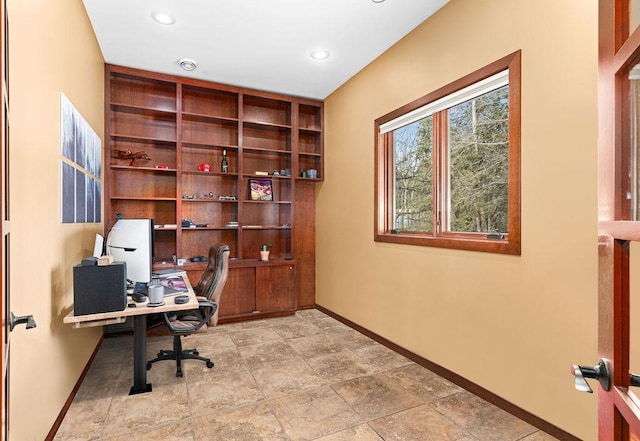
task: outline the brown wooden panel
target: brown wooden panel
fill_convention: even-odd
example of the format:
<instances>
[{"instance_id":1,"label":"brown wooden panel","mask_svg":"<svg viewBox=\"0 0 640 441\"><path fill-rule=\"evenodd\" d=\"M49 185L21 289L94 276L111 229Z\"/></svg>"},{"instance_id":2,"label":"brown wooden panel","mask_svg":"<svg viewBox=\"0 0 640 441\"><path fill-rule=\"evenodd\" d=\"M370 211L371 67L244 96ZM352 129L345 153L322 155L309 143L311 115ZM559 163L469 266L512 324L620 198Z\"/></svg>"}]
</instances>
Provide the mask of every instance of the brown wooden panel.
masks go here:
<instances>
[{"instance_id":1,"label":"brown wooden panel","mask_svg":"<svg viewBox=\"0 0 640 441\"><path fill-rule=\"evenodd\" d=\"M244 119L247 121L270 124L283 125L287 126L291 124L291 106L289 102L262 98L244 95L243 100L243 107Z\"/></svg>"},{"instance_id":2,"label":"brown wooden panel","mask_svg":"<svg viewBox=\"0 0 640 441\"><path fill-rule=\"evenodd\" d=\"M279 171L289 169L290 171L292 167L291 160L291 155L286 153L277 153L261 151L255 151L244 149L242 157L244 174L253 174L257 171L265 171L270 173L276 170Z\"/></svg>"},{"instance_id":3,"label":"brown wooden panel","mask_svg":"<svg viewBox=\"0 0 640 441\"><path fill-rule=\"evenodd\" d=\"M182 141L189 142L213 145L234 146L238 146L238 134L237 123L224 121L225 122L195 118L197 117L183 117L182 126Z\"/></svg>"},{"instance_id":4,"label":"brown wooden panel","mask_svg":"<svg viewBox=\"0 0 640 441\"><path fill-rule=\"evenodd\" d=\"M176 111L176 85L174 83L135 76L114 73L111 77L111 99L113 103L126 104L160 110L171 111Z\"/></svg>"},{"instance_id":5,"label":"brown wooden panel","mask_svg":"<svg viewBox=\"0 0 640 441\"><path fill-rule=\"evenodd\" d=\"M123 108L119 107L111 113L111 126L112 134L124 136L134 136L169 141L176 141L176 114L152 112L142 112L137 109Z\"/></svg>"},{"instance_id":6,"label":"brown wooden panel","mask_svg":"<svg viewBox=\"0 0 640 441\"><path fill-rule=\"evenodd\" d=\"M117 169L112 169L111 192L111 197L160 198L175 198L176 192L176 176L175 171L166 171L159 169L119 168Z\"/></svg>"},{"instance_id":7,"label":"brown wooden panel","mask_svg":"<svg viewBox=\"0 0 640 441\"><path fill-rule=\"evenodd\" d=\"M251 314L255 309L255 284L256 280L255 273L255 268L230 268L227 282L223 291L220 303L220 317L244 314Z\"/></svg>"},{"instance_id":8,"label":"brown wooden panel","mask_svg":"<svg viewBox=\"0 0 640 441\"><path fill-rule=\"evenodd\" d=\"M238 117L238 95L235 93L220 91L214 89L199 87L187 86L183 86L182 90L183 102L183 112L233 119Z\"/></svg>"},{"instance_id":9,"label":"brown wooden panel","mask_svg":"<svg viewBox=\"0 0 640 441\"><path fill-rule=\"evenodd\" d=\"M313 131L305 131L301 130L299 134L298 148L299 152L304 153L310 153L319 154L321 153L320 144L321 139L320 138L321 133Z\"/></svg>"},{"instance_id":10,"label":"brown wooden panel","mask_svg":"<svg viewBox=\"0 0 640 441\"><path fill-rule=\"evenodd\" d=\"M308 129L321 131L322 127L321 114L322 110L320 106L300 104L299 109L298 124L301 129Z\"/></svg>"},{"instance_id":11,"label":"brown wooden panel","mask_svg":"<svg viewBox=\"0 0 640 441\"><path fill-rule=\"evenodd\" d=\"M161 262L172 263L172 256L176 254L176 230L166 230L162 231L156 230L154 233L154 262Z\"/></svg>"},{"instance_id":12,"label":"brown wooden panel","mask_svg":"<svg viewBox=\"0 0 640 441\"><path fill-rule=\"evenodd\" d=\"M283 151L291 151L291 131L289 128L285 128L269 126L262 126L245 123L243 131L243 143L244 147Z\"/></svg>"},{"instance_id":13,"label":"brown wooden panel","mask_svg":"<svg viewBox=\"0 0 640 441\"><path fill-rule=\"evenodd\" d=\"M315 183L311 181L298 181L296 189L295 219L294 234L294 257L300 262L298 266L298 307L303 308L313 307L315 304Z\"/></svg>"},{"instance_id":14,"label":"brown wooden panel","mask_svg":"<svg viewBox=\"0 0 640 441\"><path fill-rule=\"evenodd\" d=\"M181 255L180 257L188 259L197 256L207 256L210 246L215 243L223 243L229 245L230 249L230 257L237 257L237 229L220 230L196 229L185 229L181 231L182 244Z\"/></svg>"},{"instance_id":15,"label":"brown wooden panel","mask_svg":"<svg viewBox=\"0 0 640 441\"><path fill-rule=\"evenodd\" d=\"M155 224L176 224L176 205L175 201L155 201L133 200L111 200L112 209L112 213L104 220L109 223L106 227L108 232L115 221L116 214L120 213L123 218L129 218L133 219L140 218L149 218L154 219Z\"/></svg>"},{"instance_id":16,"label":"brown wooden panel","mask_svg":"<svg viewBox=\"0 0 640 441\"><path fill-rule=\"evenodd\" d=\"M272 311L279 311L291 309L295 309L297 302L295 288L296 277L295 266L292 264L283 264L285 265L261 267L259 265L256 269L256 309L261 312Z\"/></svg>"}]
</instances>

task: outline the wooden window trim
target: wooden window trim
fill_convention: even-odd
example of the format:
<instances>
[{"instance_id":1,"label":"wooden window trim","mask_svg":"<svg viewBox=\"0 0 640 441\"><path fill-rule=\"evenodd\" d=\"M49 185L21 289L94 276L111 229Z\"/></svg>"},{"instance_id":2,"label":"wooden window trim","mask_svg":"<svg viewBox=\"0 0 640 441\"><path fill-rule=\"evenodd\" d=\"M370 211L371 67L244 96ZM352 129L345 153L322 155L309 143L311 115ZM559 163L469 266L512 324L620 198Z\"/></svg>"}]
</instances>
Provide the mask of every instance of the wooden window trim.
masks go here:
<instances>
[{"instance_id":1,"label":"wooden window trim","mask_svg":"<svg viewBox=\"0 0 640 441\"><path fill-rule=\"evenodd\" d=\"M521 93L521 51L518 50L470 74L395 110L375 120L374 127L375 161L374 178L374 241L381 242L466 250L516 255L521 255L521 200L520 189L521 109L520 105ZM439 215L433 217L433 236L422 233L392 232L393 218L393 150L390 144L391 135L380 133L380 126L405 114L500 72L509 69L509 165L508 178L509 192L508 196L509 232L504 239L489 239L485 233L459 233L442 231L442 222L446 220ZM434 188L433 197L437 213L443 213L442 194L437 194ZM433 162L443 165L443 158L435 156ZM442 185L442 172L433 178Z\"/></svg>"}]
</instances>

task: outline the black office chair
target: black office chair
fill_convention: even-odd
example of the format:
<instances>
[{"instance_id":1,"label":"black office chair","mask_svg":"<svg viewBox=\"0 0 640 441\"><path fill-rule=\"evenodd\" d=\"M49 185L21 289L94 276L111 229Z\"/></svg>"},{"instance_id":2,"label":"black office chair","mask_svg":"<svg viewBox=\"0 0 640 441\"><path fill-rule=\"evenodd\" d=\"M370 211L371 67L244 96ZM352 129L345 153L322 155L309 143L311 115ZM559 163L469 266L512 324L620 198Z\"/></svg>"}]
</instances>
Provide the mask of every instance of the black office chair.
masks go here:
<instances>
[{"instance_id":1,"label":"black office chair","mask_svg":"<svg viewBox=\"0 0 640 441\"><path fill-rule=\"evenodd\" d=\"M184 359L194 359L204 361L209 369L215 365L209 358L201 357L196 349L182 349L181 337L196 332L209 323L213 327L217 322L218 305L228 276L229 260L229 246L224 244L213 244L209 250L209 262L194 291L198 297L199 309L174 313L163 313L164 322L169 330L173 335L173 350L162 350L158 353L156 358L147 362L146 369L151 369L153 363L163 360L175 360L177 366L176 377L183 377L181 362Z\"/></svg>"}]
</instances>

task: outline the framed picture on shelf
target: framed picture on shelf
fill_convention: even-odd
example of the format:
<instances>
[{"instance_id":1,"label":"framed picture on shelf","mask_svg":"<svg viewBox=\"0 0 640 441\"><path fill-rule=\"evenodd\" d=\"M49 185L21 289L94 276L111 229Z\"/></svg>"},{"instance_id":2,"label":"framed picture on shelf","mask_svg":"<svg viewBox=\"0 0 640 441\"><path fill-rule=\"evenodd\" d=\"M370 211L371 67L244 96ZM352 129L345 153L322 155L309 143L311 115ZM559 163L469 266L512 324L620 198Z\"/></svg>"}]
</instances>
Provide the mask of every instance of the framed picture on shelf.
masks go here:
<instances>
[{"instance_id":1,"label":"framed picture on shelf","mask_svg":"<svg viewBox=\"0 0 640 441\"><path fill-rule=\"evenodd\" d=\"M272 183L271 180L265 179L249 179L250 193L250 197L252 201L273 201Z\"/></svg>"}]
</instances>

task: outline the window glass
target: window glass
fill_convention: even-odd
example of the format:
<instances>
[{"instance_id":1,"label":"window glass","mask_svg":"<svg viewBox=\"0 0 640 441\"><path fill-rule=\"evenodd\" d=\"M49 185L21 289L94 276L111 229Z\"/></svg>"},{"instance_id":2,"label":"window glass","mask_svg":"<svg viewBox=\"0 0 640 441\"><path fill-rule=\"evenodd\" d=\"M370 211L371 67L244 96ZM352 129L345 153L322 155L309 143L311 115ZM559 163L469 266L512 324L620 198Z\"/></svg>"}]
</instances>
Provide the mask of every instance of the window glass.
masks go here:
<instances>
[{"instance_id":1,"label":"window glass","mask_svg":"<svg viewBox=\"0 0 640 441\"><path fill-rule=\"evenodd\" d=\"M391 112L375 120L375 196L374 237L375 241L512 254L520 254L520 51L517 51Z\"/></svg>"},{"instance_id":2,"label":"window glass","mask_svg":"<svg viewBox=\"0 0 640 441\"><path fill-rule=\"evenodd\" d=\"M508 124L508 86L504 86L496 90L460 104L449 109L449 134L448 163L449 181L448 231L459 232L491 232L508 233L508 167L509 147Z\"/></svg>"},{"instance_id":3,"label":"window glass","mask_svg":"<svg viewBox=\"0 0 640 441\"><path fill-rule=\"evenodd\" d=\"M433 175L432 164L432 144L433 118L431 116L393 131L394 159L394 198L395 202L394 219L395 229L404 231L419 232L431 232L433 209L432 184Z\"/></svg>"}]
</instances>

